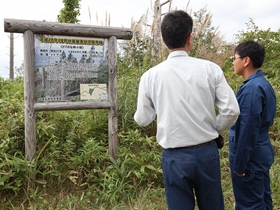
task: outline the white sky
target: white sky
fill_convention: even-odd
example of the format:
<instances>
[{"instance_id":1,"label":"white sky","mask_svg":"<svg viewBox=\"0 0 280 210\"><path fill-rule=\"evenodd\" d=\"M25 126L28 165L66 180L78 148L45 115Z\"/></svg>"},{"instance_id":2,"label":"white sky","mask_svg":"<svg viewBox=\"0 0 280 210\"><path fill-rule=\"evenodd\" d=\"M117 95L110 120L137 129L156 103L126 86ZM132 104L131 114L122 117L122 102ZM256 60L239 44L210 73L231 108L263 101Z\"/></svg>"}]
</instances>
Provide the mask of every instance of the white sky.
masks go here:
<instances>
[{"instance_id":1,"label":"white sky","mask_svg":"<svg viewBox=\"0 0 280 210\"><path fill-rule=\"evenodd\" d=\"M245 23L247 23L251 17L259 28L265 30L269 28L274 31L280 29L280 0L201 0L190 0L188 8L195 12L204 7L213 14L212 21L214 27L219 27L220 32L224 35L226 39L230 41L234 40L234 35L247 28ZM64 6L61 0L9 0L1 4L0 11L1 20L0 25L0 76L5 78L9 78L9 33L4 33L4 19L15 19L34 20L56 22L58 13ZM115 27L121 27L130 28L131 19L139 20L141 16L147 12L151 19L153 9L151 6L155 0L81 0L81 15L77 18L80 20L80 24L105 25L105 21L106 13L110 15L110 26ZM14 60L15 62L15 67L19 67L23 62L23 43L22 34L14 34L15 40L15 44L14 48L15 52ZM172 9L186 9L189 0L173 0ZM163 11L167 9L168 3L163 7ZM161 0L162 4L167 0Z\"/></svg>"}]
</instances>

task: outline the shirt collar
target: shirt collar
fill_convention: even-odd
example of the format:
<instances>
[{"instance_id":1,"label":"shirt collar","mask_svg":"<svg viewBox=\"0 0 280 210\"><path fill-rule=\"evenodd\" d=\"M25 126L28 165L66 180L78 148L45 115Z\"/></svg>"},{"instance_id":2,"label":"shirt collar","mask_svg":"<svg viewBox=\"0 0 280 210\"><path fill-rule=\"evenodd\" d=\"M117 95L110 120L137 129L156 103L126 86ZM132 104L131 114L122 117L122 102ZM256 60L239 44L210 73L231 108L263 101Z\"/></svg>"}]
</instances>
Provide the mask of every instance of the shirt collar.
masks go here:
<instances>
[{"instance_id":1,"label":"shirt collar","mask_svg":"<svg viewBox=\"0 0 280 210\"><path fill-rule=\"evenodd\" d=\"M244 82L245 83L254 78L261 76L263 76L263 74L262 70L258 70L256 71L247 78Z\"/></svg>"},{"instance_id":2,"label":"shirt collar","mask_svg":"<svg viewBox=\"0 0 280 210\"><path fill-rule=\"evenodd\" d=\"M168 60L170 58L182 56L188 56L188 53L185 51L181 50L178 50L171 52L168 57Z\"/></svg>"}]
</instances>

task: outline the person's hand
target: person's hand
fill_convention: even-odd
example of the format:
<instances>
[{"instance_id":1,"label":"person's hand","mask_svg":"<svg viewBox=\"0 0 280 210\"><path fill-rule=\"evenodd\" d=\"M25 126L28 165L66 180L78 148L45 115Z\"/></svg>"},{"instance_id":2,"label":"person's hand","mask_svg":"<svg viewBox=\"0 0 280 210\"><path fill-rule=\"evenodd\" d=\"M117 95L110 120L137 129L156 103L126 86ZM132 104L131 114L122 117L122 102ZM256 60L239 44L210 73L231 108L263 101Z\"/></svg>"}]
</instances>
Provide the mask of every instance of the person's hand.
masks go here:
<instances>
[{"instance_id":1,"label":"person's hand","mask_svg":"<svg viewBox=\"0 0 280 210\"><path fill-rule=\"evenodd\" d=\"M234 172L237 176L241 177L245 176L245 173L240 174L235 172Z\"/></svg>"}]
</instances>

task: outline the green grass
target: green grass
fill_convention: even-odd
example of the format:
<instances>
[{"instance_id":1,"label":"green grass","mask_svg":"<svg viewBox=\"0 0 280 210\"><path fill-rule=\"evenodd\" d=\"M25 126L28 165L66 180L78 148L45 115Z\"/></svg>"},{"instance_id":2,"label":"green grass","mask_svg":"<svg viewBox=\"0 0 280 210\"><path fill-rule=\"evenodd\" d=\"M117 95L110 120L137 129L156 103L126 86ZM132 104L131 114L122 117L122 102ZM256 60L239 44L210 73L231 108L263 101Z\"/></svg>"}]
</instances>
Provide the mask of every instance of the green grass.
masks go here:
<instances>
[{"instance_id":1,"label":"green grass","mask_svg":"<svg viewBox=\"0 0 280 210\"><path fill-rule=\"evenodd\" d=\"M149 37L141 27L139 22L134 30L139 30L132 41L127 43L123 58L118 56L118 96L119 148L117 160L111 159L108 154L108 115L108 110L91 110L69 111L43 112L36 113L36 128L37 150L36 159L30 163L24 159L24 125L23 78L18 77L13 81L0 79L0 209L15 210L34 210L41 209L52 210L56 209L79 210L89 209L104 210L148 210L167 210L166 206L161 168L161 149L155 140L156 126L155 122L146 128L139 128L132 119L136 106L137 90L140 77L152 64L152 41ZM267 70L269 80L274 88L277 99L277 112L274 125L271 129L270 134L275 153L275 161L271 169L271 184L273 201L275 210L280 209L280 137L279 133L280 123L280 93L278 60L269 62L271 68ZM228 46L228 51L223 45L220 54L205 45L212 45L212 39L207 39L208 43L201 43L196 47L201 51L193 52L200 57L207 55L219 62L231 87L236 92L244 80L240 77L236 76L231 68L231 63L227 58L232 52L232 46ZM230 177L228 154L228 144L220 151L221 161L222 183L226 210L234 210L234 199ZM225 140L228 134L225 132ZM269 52L274 55L274 51Z\"/></svg>"}]
</instances>

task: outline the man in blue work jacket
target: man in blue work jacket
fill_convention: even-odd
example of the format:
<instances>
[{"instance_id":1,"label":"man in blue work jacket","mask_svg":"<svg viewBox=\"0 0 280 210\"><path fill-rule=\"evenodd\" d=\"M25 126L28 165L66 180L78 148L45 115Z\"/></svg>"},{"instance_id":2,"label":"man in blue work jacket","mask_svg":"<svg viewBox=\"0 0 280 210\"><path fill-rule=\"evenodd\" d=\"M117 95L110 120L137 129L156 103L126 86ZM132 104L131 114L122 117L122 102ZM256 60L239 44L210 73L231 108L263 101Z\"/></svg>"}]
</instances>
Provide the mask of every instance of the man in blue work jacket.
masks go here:
<instances>
[{"instance_id":1,"label":"man in blue work jacket","mask_svg":"<svg viewBox=\"0 0 280 210\"><path fill-rule=\"evenodd\" d=\"M242 76L245 80L236 96L240 107L240 115L237 121L230 129L230 140L229 138L231 175L234 194L236 202L236 210L269 210L273 209L272 205L269 170L274 160L274 153L269 136L269 127L273 125L276 109L276 99L274 91L272 87L265 77L260 69L264 61L265 51L264 47L255 41L247 41L238 45L235 50L235 54L233 58L233 66L235 73Z\"/></svg>"}]
</instances>

